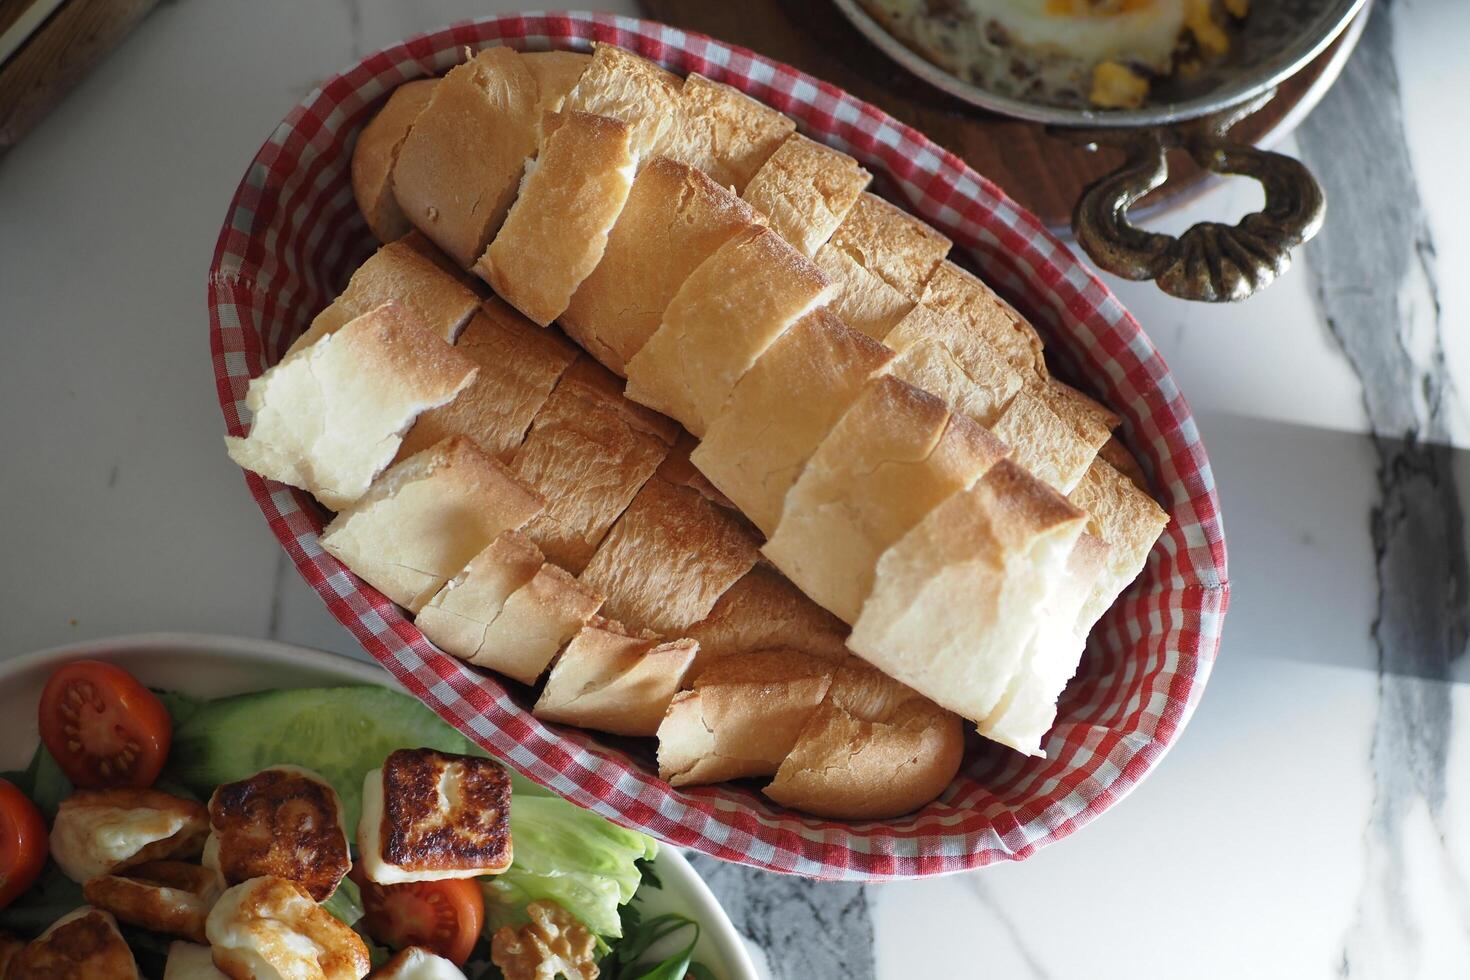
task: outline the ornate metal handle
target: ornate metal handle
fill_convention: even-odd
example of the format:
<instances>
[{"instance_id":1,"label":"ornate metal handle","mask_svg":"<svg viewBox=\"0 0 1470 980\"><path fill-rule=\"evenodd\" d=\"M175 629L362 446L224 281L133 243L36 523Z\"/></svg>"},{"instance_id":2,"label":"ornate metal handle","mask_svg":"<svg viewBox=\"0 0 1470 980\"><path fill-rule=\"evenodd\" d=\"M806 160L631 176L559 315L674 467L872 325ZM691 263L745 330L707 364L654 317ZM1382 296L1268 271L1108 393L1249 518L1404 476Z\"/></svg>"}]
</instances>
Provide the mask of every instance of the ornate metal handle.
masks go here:
<instances>
[{"instance_id":1,"label":"ornate metal handle","mask_svg":"<svg viewBox=\"0 0 1470 980\"><path fill-rule=\"evenodd\" d=\"M1290 157L1229 141L1226 134L1234 124L1275 94L1270 91L1240 107L1187 123L1143 129L1058 130L1058 136L1095 147L1100 143L1122 147L1129 154L1125 165L1085 189L1073 212L1073 230L1080 245L1100 268L1131 280L1154 280L1166 292L1184 299L1213 302L1242 300L1270 284L1289 267L1293 250L1314 236L1322 224L1326 205L1322 188L1304 165ZM1167 152L1174 147L1184 148L1199 165L1217 173L1249 176L1264 185L1266 206L1232 226L1211 222L1198 223L1178 237L1144 231L1128 222L1127 211L1140 198L1165 182L1168 175Z\"/></svg>"}]
</instances>

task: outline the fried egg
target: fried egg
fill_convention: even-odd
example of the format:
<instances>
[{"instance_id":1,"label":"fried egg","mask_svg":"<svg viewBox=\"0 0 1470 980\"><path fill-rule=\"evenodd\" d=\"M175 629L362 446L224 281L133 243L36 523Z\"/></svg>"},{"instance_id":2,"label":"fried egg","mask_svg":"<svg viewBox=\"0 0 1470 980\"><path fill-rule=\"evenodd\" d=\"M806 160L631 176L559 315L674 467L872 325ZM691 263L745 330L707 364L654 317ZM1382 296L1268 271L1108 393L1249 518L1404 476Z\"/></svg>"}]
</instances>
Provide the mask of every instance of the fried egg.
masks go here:
<instances>
[{"instance_id":1,"label":"fried egg","mask_svg":"<svg viewBox=\"0 0 1470 980\"><path fill-rule=\"evenodd\" d=\"M889 30L931 61L974 83L1010 96L1060 103L1090 102L1106 107L1137 105L1147 94L1149 77L1169 75L1181 65L1181 51L1197 56L1222 55L1230 44L1225 24L1246 14L1249 0L862 0L865 7Z\"/></svg>"}]
</instances>

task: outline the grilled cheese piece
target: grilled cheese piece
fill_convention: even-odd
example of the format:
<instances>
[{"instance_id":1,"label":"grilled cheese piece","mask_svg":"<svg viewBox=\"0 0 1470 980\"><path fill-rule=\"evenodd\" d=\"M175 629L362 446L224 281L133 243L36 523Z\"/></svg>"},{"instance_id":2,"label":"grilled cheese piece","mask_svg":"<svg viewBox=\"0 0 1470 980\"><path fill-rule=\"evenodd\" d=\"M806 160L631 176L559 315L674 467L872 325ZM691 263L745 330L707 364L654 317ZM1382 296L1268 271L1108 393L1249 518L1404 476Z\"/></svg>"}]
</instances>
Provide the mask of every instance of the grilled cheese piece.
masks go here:
<instances>
[{"instance_id":1,"label":"grilled cheese piece","mask_svg":"<svg viewBox=\"0 0 1470 980\"><path fill-rule=\"evenodd\" d=\"M399 951L371 975L371 980L465 980L465 975L450 961L422 947L410 946Z\"/></svg>"},{"instance_id":2,"label":"grilled cheese piece","mask_svg":"<svg viewBox=\"0 0 1470 980\"><path fill-rule=\"evenodd\" d=\"M119 931L112 914L84 905L60 918L12 958L5 973L6 980L139 980L140 974L132 953Z\"/></svg>"},{"instance_id":3,"label":"grilled cheese piece","mask_svg":"<svg viewBox=\"0 0 1470 980\"><path fill-rule=\"evenodd\" d=\"M352 865L341 802L333 788L317 774L299 766L281 765L265 769L244 780L217 786L209 801L211 832L204 851L204 865L218 871L228 886L265 876L292 880L319 902L328 900Z\"/></svg>"},{"instance_id":4,"label":"grilled cheese piece","mask_svg":"<svg viewBox=\"0 0 1470 980\"><path fill-rule=\"evenodd\" d=\"M229 977L256 980L363 980L371 969L368 950L358 934L315 902L301 886L284 878L264 877L249 880L226 890L211 910L205 926L215 965Z\"/></svg>"},{"instance_id":5,"label":"grilled cheese piece","mask_svg":"<svg viewBox=\"0 0 1470 980\"><path fill-rule=\"evenodd\" d=\"M381 768L368 773L364 782L362 818L358 830L359 859L366 877L379 884L477 877L503 872L513 860L510 832L510 777L502 767L488 759L443 753L429 749L403 749L391 753Z\"/></svg>"},{"instance_id":6,"label":"grilled cheese piece","mask_svg":"<svg viewBox=\"0 0 1470 980\"><path fill-rule=\"evenodd\" d=\"M173 941L169 947L162 980L231 980L215 966L211 950L207 945L182 941Z\"/></svg>"},{"instance_id":7,"label":"grilled cheese piece","mask_svg":"<svg viewBox=\"0 0 1470 980\"><path fill-rule=\"evenodd\" d=\"M83 884L83 896L91 905L113 914L121 921L157 932L185 937L203 943L206 915L224 888L217 872L199 865L175 861L152 861L115 874L98 876Z\"/></svg>"},{"instance_id":8,"label":"grilled cheese piece","mask_svg":"<svg viewBox=\"0 0 1470 980\"><path fill-rule=\"evenodd\" d=\"M202 805L152 789L118 788L101 790L78 790L60 804L50 832L50 853L65 874L78 883L137 864L168 858L187 858L199 856L208 831L208 813Z\"/></svg>"}]
</instances>

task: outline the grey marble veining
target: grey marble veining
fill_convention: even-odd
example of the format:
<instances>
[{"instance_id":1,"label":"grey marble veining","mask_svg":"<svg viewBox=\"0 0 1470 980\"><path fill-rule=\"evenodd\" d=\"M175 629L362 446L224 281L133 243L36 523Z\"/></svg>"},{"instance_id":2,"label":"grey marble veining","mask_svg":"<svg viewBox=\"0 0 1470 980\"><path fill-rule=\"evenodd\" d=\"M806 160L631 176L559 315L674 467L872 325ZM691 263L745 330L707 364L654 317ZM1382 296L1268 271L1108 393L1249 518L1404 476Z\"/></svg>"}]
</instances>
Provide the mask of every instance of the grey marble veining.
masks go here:
<instances>
[{"instance_id":1,"label":"grey marble veining","mask_svg":"<svg viewBox=\"0 0 1470 980\"><path fill-rule=\"evenodd\" d=\"M771 980L814 980L839 977L854 980L870 980L875 976L874 931L866 885L815 882L720 862L702 855L690 855L692 863L728 912L738 932L763 951Z\"/></svg>"},{"instance_id":2,"label":"grey marble veining","mask_svg":"<svg viewBox=\"0 0 1470 980\"><path fill-rule=\"evenodd\" d=\"M1373 636L1378 656L1379 702L1370 761L1375 790L1364 836L1364 874L1354 919L1347 927L1339 970L1343 976L1414 976L1420 968L1420 930L1409 894L1409 851L1422 846L1439 855L1441 895L1458 908L1470 935L1470 887L1453 854L1445 805L1449 747L1454 736L1451 681L1470 637L1470 598L1462 496L1456 487L1446 411L1454 392L1447 373L1432 230L1419 197L1404 131L1399 78L1393 55L1393 3L1381 3L1339 85L1299 132L1301 146L1328 189L1333 227L1307 250L1327 324L1360 378L1377 465L1378 499L1369 518L1379 590Z\"/></svg>"}]
</instances>

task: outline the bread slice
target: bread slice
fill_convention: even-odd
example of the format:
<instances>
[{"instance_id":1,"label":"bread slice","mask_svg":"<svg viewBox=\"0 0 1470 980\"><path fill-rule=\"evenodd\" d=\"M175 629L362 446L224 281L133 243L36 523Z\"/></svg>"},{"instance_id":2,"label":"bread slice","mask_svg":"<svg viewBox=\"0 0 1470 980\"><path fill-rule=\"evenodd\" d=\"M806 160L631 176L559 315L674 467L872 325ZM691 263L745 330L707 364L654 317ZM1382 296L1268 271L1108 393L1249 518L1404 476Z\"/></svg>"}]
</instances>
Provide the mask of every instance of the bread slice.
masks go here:
<instances>
[{"instance_id":1,"label":"bread slice","mask_svg":"<svg viewBox=\"0 0 1470 980\"><path fill-rule=\"evenodd\" d=\"M657 330L667 306L690 273L724 243L761 220L754 211L699 170L661 157L644 166L635 180L622 211L610 234L600 263L580 285L559 321L568 334L608 368L623 375L626 363Z\"/></svg>"},{"instance_id":2,"label":"bread slice","mask_svg":"<svg viewBox=\"0 0 1470 980\"><path fill-rule=\"evenodd\" d=\"M1001 701L1048 609L1051 595L1064 576L1069 555L1083 530L1085 514L1009 460L994 465L971 489L955 494L932 510L878 560L873 586L848 641L850 648L881 670L971 721L983 722Z\"/></svg>"},{"instance_id":3,"label":"bread slice","mask_svg":"<svg viewBox=\"0 0 1470 980\"><path fill-rule=\"evenodd\" d=\"M412 227L393 196L391 175L401 146L418 115L432 95L437 79L419 79L403 83L393 90L385 104L359 134L351 159L351 180L355 199L373 234L384 243L404 237Z\"/></svg>"},{"instance_id":4,"label":"bread slice","mask_svg":"<svg viewBox=\"0 0 1470 980\"><path fill-rule=\"evenodd\" d=\"M1079 631L1078 618L1106 564L1109 547L1099 538L1084 531L1075 544L1062 579L1048 601L1035 634L1023 656L1021 669L1017 671L1000 703L978 727L989 738L1028 755L1041 755L1041 741L1056 719L1058 698L1077 669L1086 643L1086 630Z\"/></svg>"},{"instance_id":5,"label":"bread slice","mask_svg":"<svg viewBox=\"0 0 1470 980\"><path fill-rule=\"evenodd\" d=\"M926 284L922 302L942 314L956 317L986 341L1014 368L1025 376L1047 377L1041 341L1034 328L978 278L947 260L938 266Z\"/></svg>"},{"instance_id":6,"label":"bread slice","mask_svg":"<svg viewBox=\"0 0 1470 980\"><path fill-rule=\"evenodd\" d=\"M1145 494L1151 494L1148 478L1139 461L1115 434L1099 449L1098 456L1131 481Z\"/></svg>"},{"instance_id":7,"label":"bread slice","mask_svg":"<svg viewBox=\"0 0 1470 980\"><path fill-rule=\"evenodd\" d=\"M799 134L792 134L765 162L743 190L742 197L748 204L767 217L771 226L804 255L811 257L830 238L871 180L871 175L849 156Z\"/></svg>"},{"instance_id":8,"label":"bread slice","mask_svg":"<svg viewBox=\"0 0 1470 980\"><path fill-rule=\"evenodd\" d=\"M546 115L541 146L536 160L528 162L520 192L497 235L476 264L475 271L508 302L541 326L547 326L566 309L575 290L601 261L608 234L625 203L634 177L634 158L630 150L628 126L618 120L576 112Z\"/></svg>"},{"instance_id":9,"label":"bread slice","mask_svg":"<svg viewBox=\"0 0 1470 980\"><path fill-rule=\"evenodd\" d=\"M649 629L664 635L683 635L683 630L708 616L718 598L754 565L758 557L755 535L739 517L690 488L677 486L656 475L646 483L604 539L580 577L583 583L606 597L602 613L635 629Z\"/></svg>"},{"instance_id":10,"label":"bread slice","mask_svg":"<svg viewBox=\"0 0 1470 980\"><path fill-rule=\"evenodd\" d=\"M846 622L855 622L871 587L877 559L944 499L966 488L1004 456L1004 446L981 426L951 412L937 399L887 375L872 382L821 443L788 494L776 530L761 551L808 596Z\"/></svg>"},{"instance_id":11,"label":"bread slice","mask_svg":"<svg viewBox=\"0 0 1470 980\"><path fill-rule=\"evenodd\" d=\"M690 457L700 442L687 432L681 432L673 447L658 469L658 475L673 485L694 490L710 501L729 510L738 511L738 507L713 485L691 462Z\"/></svg>"},{"instance_id":12,"label":"bread slice","mask_svg":"<svg viewBox=\"0 0 1470 980\"><path fill-rule=\"evenodd\" d=\"M610 528L666 456L678 430L671 422L622 398L617 380L593 361L582 357L565 373L530 426L530 432L509 463L515 474L547 497L547 508L526 527L526 532L551 561L579 575Z\"/></svg>"},{"instance_id":13,"label":"bread slice","mask_svg":"<svg viewBox=\"0 0 1470 980\"><path fill-rule=\"evenodd\" d=\"M692 458L696 466L768 537L775 531L787 493L815 449L872 377L884 370L893 356L890 350L845 325L827 310L817 310L793 324L737 383L720 413L712 420Z\"/></svg>"},{"instance_id":14,"label":"bread slice","mask_svg":"<svg viewBox=\"0 0 1470 980\"><path fill-rule=\"evenodd\" d=\"M699 642L699 651L688 677L699 678L707 667L727 657L768 649L781 648L834 663L847 659L850 655L845 645L848 627L808 598L771 566L763 562L757 564L722 595L705 618L681 631L683 635Z\"/></svg>"},{"instance_id":15,"label":"bread slice","mask_svg":"<svg viewBox=\"0 0 1470 980\"><path fill-rule=\"evenodd\" d=\"M831 308L848 325L877 340L881 340L916 306L913 300L864 267L854 258L829 242L816 251L814 262L838 284L838 291Z\"/></svg>"},{"instance_id":16,"label":"bread slice","mask_svg":"<svg viewBox=\"0 0 1470 980\"><path fill-rule=\"evenodd\" d=\"M547 112L560 112L568 95L592 61L592 55L578 52L553 50L540 52L522 52L521 61L536 83L537 93L536 118L541 119Z\"/></svg>"},{"instance_id":17,"label":"bread slice","mask_svg":"<svg viewBox=\"0 0 1470 980\"><path fill-rule=\"evenodd\" d=\"M493 238L515 197L525 161L536 149L538 92L536 80L513 48L489 47L454 68L441 79L400 148L393 172L393 192L406 217L462 268L469 269Z\"/></svg>"},{"instance_id":18,"label":"bread slice","mask_svg":"<svg viewBox=\"0 0 1470 980\"><path fill-rule=\"evenodd\" d=\"M685 638L664 643L657 639L626 635L613 622L585 626L568 645L554 665L532 713L541 719L628 736L654 735L695 653L696 643Z\"/></svg>"},{"instance_id":19,"label":"bread slice","mask_svg":"<svg viewBox=\"0 0 1470 980\"><path fill-rule=\"evenodd\" d=\"M659 328L626 364L627 397L676 419L695 436L701 436L721 410L736 384L787 327L830 298L833 286L826 276L770 228L753 227L731 238L690 274L668 305Z\"/></svg>"},{"instance_id":20,"label":"bread slice","mask_svg":"<svg viewBox=\"0 0 1470 980\"><path fill-rule=\"evenodd\" d=\"M937 798L956 776L964 752L964 736L959 718L871 668L854 661L836 672L824 701L813 711L765 793L778 803L820 816L842 819L885 819L911 812Z\"/></svg>"},{"instance_id":21,"label":"bread slice","mask_svg":"<svg viewBox=\"0 0 1470 980\"><path fill-rule=\"evenodd\" d=\"M1053 411L1073 428L1079 438L1099 449L1110 439L1112 430L1120 423L1119 417L1106 406L1084 393L1054 378L1048 378L1045 385L1038 388L1038 393Z\"/></svg>"},{"instance_id":22,"label":"bread slice","mask_svg":"<svg viewBox=\"0 0 1470 980\"><path fill-rule=\"evenodd\" d=\"M987 426L993 426L1025 383L1025 376L1003 359L989 343L958 318L944 315L927 306L917 305L887 335L884 342L898 354L891 368L893 375L940 398L950 409Z\"/></svg>"},{"instance_id":23,"label":"bread slice","mask_svg":"<svg viewBox=\"0 0 1470 980\"><path fill-rule=\"evenodd\" d=\"M1079 614L1079 632L1085 635L1141 571L1151 550L1168 523L1170 517L1149 495L1111 465L1100 458L1094 460L1068 499L1087 513L1087 530L1103 540L1109 548L1106 566Z\"/></svg>"},{"instance_id":24,"label":"bread slice","mask_svg":"<svg viewBox=\"0 0 1470 980\"><path fill-rule=\"evenodd\" d=\"M428 638L445 652L462 659L473 661L482 654L488 631L510 596L532 579L544 563L543 555L525 536L516 531L506 531L499 535L462 570L446 583L417 614L415 622Z\"/></svg>"},{"instance_id":25,"label":"bread slice","mask_svg":"<svg viewBox=\"0 0 1470 980\"><path fill-rule=\"evenodd\" d=\"M950 250L951 241L926 223L883 199L865 191L858 199L830 238L829 245L851 258L865 269L911 300L920 300L927 283Z\"/></svg>"},{"instance_id":26,"label":"bread slice","mask_svg":"<svg viewBox=\"0 0 1470 980\"><path fill-rule=\"evenodd\" d=\"M553 332L541 330L496 298L487 299L460 336L454 347L480 367L476 379L449 404L423 413L403 441L397 458L413 455L451 435L466 436L495 458L506 462L521 444L534 417L544 404L559 379L578 356L576 349Z\"/></svg>"},{"instance_id":27,"label":"bread slice","mask_svg":"<svg viewBox=\"0 0 1470 980\"><path fill-rule=\"evenodd\" d=\"M308 328L289 348L287 357L307 348L353 319L386 303L398 303L418 316L426 327L451 344L478 307L481 299L424 253L437 251L416 232L404 238L382 246L354 272L344 292L316 316Z\"/></svg>"},{"instance_id":28,"label":"bread slice","mask_svg":"<svg viewBox=\"0 0 1470 980\"><path fill-rule=\"evenodd\" d=\"M659 776L675 786L696 785L746 777L774 775L794 745L808 718L825 697L835 668L833 663L791 650L771 649L723 658L695 677L693 689L675 695L657 729Z\"/></svg>"},{"instance_id":29,"label":"bread slice","mask_svg":"<svg viewBox=\"0 0 1470 980\"><path fill-rule=\"evenodd\" d=\"M594 43L592 59L563 103L563 110L610 117L628 125L633 154L641 163L659 155L679 131L683 120L683 103L680 96L681 79L644 58L613 44Z\"/></svg>"},{"instance_id":30,"label":"bread slice","mask_svg":"<svg viewBox=\"0 0 1470 980\"><path fill-rule=\"evenodd\" d=\"M386 304L358 317L336 332L251 380L245 402L253 417L247 437L226 437L227 452L237 464L268 478L305 489L328 507L338 511L364 495L376 475L393 460L403 433L419 414L449 402L476 377L476 364L430 332L412 312L396 304Z\"/></svg>"},{"instance_id":31,"label":"bread slice","mask_svg":"<svg viewBox=\"0 0 1470 980\"><path fill-rule=\"evenodd\" d=\"M320 536L321 547L389 598L415 614L453 577L503 532L521 527L545 504L542 498L467 438L453 437L397 464L376 479L366 494L336 516Z\"/></svg>"},{"instance_id":32,"label":"bread slice","mask_svg":"<svg viewBox=\"0 0 1470 980\"><path fill-rule=\"evenodd\" d=\"M1093 441L1079 436L1077 428L1054 412L1043 395L1045 382L1037 382L1017 393L994 422L993 432L1011 448L1011 457L1035 476L1064 494L1069 493L1085 473L1107 435L1106 430L1097 430L1101 437Z\"/></svg>"},{"instance_id":33,"label":"bread slice","mask_svg":"<svg viewBox=\"0 0 1470 980\"><path fill-rule=\"evenodd\" d=\"M737 193L744 190L757 171L795 130L795 122L782 113L747 96L730 86L691 72L685 79L681 91L683 105L682 124L663 152L670 157L705 171L721 186L730 187Z\"/></svg>"},{"instance_id":34,"label":"bread slice","mask_svg":"<svg viewBox=\"0 0 1470 980\"><path fill-rule=\"evenodd\" d=\"M534 684L563 647L598 612L602 598L564 570L550 563L544 563L529 581L509 596L498 614L484 631L483 640L471 663L493 669L525 684Z\"/></svg>"}]
</instances>

